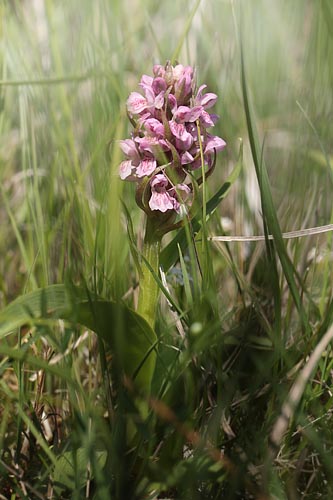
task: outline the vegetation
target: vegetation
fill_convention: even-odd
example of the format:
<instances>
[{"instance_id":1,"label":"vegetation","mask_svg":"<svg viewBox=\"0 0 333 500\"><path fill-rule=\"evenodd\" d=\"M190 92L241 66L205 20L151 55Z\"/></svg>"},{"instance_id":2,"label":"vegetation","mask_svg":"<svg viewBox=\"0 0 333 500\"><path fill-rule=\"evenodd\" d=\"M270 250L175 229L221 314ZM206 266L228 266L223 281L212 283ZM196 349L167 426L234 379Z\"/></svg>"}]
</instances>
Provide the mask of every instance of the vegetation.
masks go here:
<instances>
[{"instance_id":1,"label":"vegetation","mask_svg":"<svg viewBox=\"0 0 333 500\"><path fill-rule=\"evenodd\" d=\"M328 499L333 497L332 372L333 307L332 226L287 239L282 233L333 224L331 196L333 179L333 7L330 0L226 0L159 2L152 0L32 0L0 1L0 465L0 499L8 499L226 499ZM131 133L125 102L143 74L151 74L152 65L169 60L196 67L198 80L219 96L215 109L220 116L213 133L225 139L228 146L217 155L215 170L200 190L202 207L191 221L163 237L159 274L153 271L142 254L146 214L135 204L135 185L120 181L118 171L123 155L118 141ZM142 319L137 304L143 265L145 279L159 288L159 303L155 321ZM265 235L264 241L221 241L216 236Z\"/></svg>"}]
</instances>

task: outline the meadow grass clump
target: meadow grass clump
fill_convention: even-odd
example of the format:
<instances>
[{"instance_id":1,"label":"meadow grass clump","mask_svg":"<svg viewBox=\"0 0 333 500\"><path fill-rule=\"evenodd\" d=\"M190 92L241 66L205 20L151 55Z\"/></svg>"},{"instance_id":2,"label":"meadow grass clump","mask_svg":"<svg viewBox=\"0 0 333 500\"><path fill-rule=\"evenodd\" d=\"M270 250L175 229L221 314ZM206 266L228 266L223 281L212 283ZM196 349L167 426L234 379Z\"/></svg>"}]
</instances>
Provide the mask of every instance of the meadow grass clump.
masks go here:
<instances>
[{"instance_id":1,"label":"meadow grass clump","mask_svg":"<svg viewBox=\"0 0 333 500\"><path fill-rule=\"evenodd\" d=\"M332 372L333 306L332 281L332 96L333 8L328 0L313 2L277 0L176 2L84 0L0 2L0 387L0 498L9 499L258 499L302 499L331 498L333 494Z\"/></svg>"}]
</instances>

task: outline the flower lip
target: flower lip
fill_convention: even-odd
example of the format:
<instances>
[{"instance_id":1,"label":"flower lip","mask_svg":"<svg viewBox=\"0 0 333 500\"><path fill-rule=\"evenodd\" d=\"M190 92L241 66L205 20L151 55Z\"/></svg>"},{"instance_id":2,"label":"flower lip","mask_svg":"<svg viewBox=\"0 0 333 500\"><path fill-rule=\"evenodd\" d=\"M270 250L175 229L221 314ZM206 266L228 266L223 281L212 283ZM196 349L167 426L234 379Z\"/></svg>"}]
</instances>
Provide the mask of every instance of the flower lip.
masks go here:
<instances>
[{"instance_id":1,"label":"flower lip","mask_svg":"<svg viewBox=\"0 0 333 500\"><path fill-rule=\"evenodd\" d=\"M155 170L156 168L156 160L155 160L151 158L144 158L139 164L136 169L136 174L138 178L139 178L151 175Z\"/></svg>"},{"instance_id":2,"label":"flower lip","mask_svg":"<svg viewBox=\"0 0 333 500\"><path fill-rule=\"evenodd\" d=\"M132 92L129 97L127 101L127 108L130 113L134 114L138 114L147 109L148 104L146 99L140 94L137 92Z\"/></svg>"},{"instance_id":3,"label":"flower lip","mask_svg":"<svg viewBox=\"0 0 333 500\"><path fill-rule=\"evenodd\" d=\"M124 160L126 161L122 161L119 167L119 175L122 180L124 180L131 176L133 167L132 162L129 160Z\"/></svg>"}]
</instances>

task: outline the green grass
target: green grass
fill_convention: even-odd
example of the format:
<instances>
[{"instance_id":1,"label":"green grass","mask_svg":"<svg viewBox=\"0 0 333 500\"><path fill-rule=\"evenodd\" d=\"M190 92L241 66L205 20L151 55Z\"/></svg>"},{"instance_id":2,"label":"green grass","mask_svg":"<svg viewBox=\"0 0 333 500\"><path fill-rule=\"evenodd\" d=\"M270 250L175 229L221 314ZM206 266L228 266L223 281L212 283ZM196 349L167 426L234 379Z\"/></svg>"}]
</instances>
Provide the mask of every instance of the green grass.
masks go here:
<instances>
[{"instance_id":1,"label":"green grass","mask_svg":"<svg viewBox=\"0 0 333 500\"><path fill-rule=\"evenodd\" d=\"M280 233L332 223L333 135L333 10L330 0L227 0L160 2L149 0L41 0L16 2L0 1L0 499L80 499L173 498L186 499L330 499L333 495L332 371L333 278L331 233L284 240ZM130 130L125 107L128 94L135 90L141 74L151 74L152 64L170 59L197 66L198 79L219 96L215 111L221 116L215 130L229 145L218 157L214 175L205 180L204 207L189 225L164 237L161 261L166 279L155 276L161 291L155 333L132 312L137 301L144 218L135 201L133 186L118 180L118 166L123 157L116 140L127 137ZM274 241L243 243L212 242L207 236L227 234L273 234ZM151 384L151 396L142 388Z\"/></svg>"}]
</instances>

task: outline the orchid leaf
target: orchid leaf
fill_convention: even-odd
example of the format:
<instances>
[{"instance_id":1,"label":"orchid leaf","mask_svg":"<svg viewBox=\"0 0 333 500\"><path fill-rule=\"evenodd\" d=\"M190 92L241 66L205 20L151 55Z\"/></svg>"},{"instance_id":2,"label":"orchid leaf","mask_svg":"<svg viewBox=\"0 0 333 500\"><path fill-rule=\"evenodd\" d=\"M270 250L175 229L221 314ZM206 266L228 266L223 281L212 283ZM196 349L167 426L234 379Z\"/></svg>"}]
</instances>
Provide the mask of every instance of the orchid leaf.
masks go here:
<instances>
[{"instance_id":1,"label":"orchid leaf","mask_svg":"<svg viewBox=\"0 0 333 500\"><path fill-rule=\"evenodd\" d=\"M52 319L63 319L86 327L93 331L103 339L106 345L115 354L113 362L121 372L134 379L138 389L149 392L155 367L156 355L154 349L156 341L156 334L142 317L123 304L109 301L90 295L88 291L79 288L66 286L60 284L47 287L19 297L0 312L0 339L23 326L37 325L41 320Z\"/></svg>"},{"instance_id":2,"label":"orchid leaf","mask_svg":"<svg viewBox=\"0 0 333 500\"><path fill-rule=\"evenodd\" d=\"M74 458L74 451L66 451L58 457L53 474L53 481L56 493L59 494L66 490L73 491L76 486L81 490L84 486L88 476L89 462L85 448L79 448L75 453L75 461ZM100 451L96 451L96 458L99 466L104 468L107 458L107 453L104 449Z\"/></svg>"}]
</instances>

